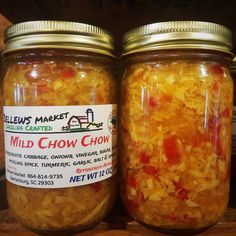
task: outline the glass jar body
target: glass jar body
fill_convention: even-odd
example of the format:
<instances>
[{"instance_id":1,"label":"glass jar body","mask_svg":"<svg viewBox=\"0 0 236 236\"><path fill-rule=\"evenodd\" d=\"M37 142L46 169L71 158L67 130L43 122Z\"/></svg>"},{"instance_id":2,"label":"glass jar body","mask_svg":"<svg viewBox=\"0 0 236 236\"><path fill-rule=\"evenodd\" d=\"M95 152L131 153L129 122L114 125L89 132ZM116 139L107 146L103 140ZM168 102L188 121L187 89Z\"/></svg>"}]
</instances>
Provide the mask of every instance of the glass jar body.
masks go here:
<instances>
[{"instance_id":1,"label":"glass jar body","mask_svg":"<svg viewBox=\"0 0 236 236\"><path fill-rule=\"evenodd\" d=\"M4 92L4 106L12 107L26 107L26 109L33 107L40 107L42 118L47 107L60 107L64 107L65 111L67 107L76 106L80 107L85 106L116 104L116 83L114 79L111 63L111 59L95 54L76 51L64 50L42 50L26 51L27 50L6 56L5 61ZM75 231L90 227L100 221L108 212L112 206L115 197L116 185L116 178L114 173L113 176L100 181L78 186L58 188L48 186L47 188L21 186L11 181L7 181L7 188L8 202L11 209L17 220L23 225L31 229L42 233ZM26 151L27 145L16 143L24 158L24 153L32 155L40 155L45 154L46 147L48 148L47 159L53 156L55 146L41 143L42 153L33 153L33 151ZM53 162L64 162L69 160L68 157L72 158L72 151L73 147L67 149L63 148L61 152L62 156L54 157ZM42 175L35 176L31 175L29 181L38 181L47 180L54 181L54 177L50 177L50 171L58 167L56 165L48 168L46 177ZM77 165L76 173L73 171L72 175L86 174L87 165L79 162L71 162L68 166ZM64 119L67 123L65 116L58 116L59 114L50 120L38 120L38 126L42 126L48 124L52 124L53 119ZM92 145L87 154L93 158L92 153L94 147ZM29 173L34 173L35 168L28 166ZM68 168L61 172L61 176L72 169ZM34 140L32 134L28 134L29 139ZM9 170L9 166L7 166L7 176ZM40 161L35 158L34 162ZM115 159L113 169L115 169ZM80 150L78 147L77 154Z\"/></svg>"},{"instance_id":2,"label":"glass jar body","mask_svg":"<svg viewBox=\"0 0 236 236\"><path fill-rule=\"evenodd\" d=\"M122 197L129 214L139 221L149 225L168 230L198 230L214 224L222 217L227 207L229 192L229 185L231 145L231 128L233 93L233 86L231 77L227 67L227 58L209 53L194 51L171 51L167 52L155 52L128 58L125 73L121 87L120 150L122 183L121 187Z\"/></svg>"},{"instance_id":3,"label":"glass jar body","mask_svg":"<svg viewBox=\"0 0 236 236\"><path fill-rule=\"evenodd\" d=\"M236 164L236 97L234 94L233 107L232 125L232 151L231 168L231 183L234 184L236 180L236 174L234 170L233 169ZM232 70L231 73L232 78L233 78L234 89L234 93L235 95L236 81L236 75L235 70Z\"/></svg>"}]
</instances>

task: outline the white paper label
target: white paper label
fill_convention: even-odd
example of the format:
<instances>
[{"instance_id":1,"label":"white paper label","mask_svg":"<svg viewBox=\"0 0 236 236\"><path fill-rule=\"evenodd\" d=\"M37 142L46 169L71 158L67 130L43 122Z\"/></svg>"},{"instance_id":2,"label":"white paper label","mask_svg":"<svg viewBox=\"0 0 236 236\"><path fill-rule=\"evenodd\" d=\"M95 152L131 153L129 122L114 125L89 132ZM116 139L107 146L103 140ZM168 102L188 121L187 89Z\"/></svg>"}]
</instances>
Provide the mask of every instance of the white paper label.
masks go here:
<instances>
[{"instance_id":1,"label":"white paper label","mask_svg":"<svg viewBox=\"0 0 236 236\"><path fill-rule=\"evenodd\" d=\"M110 105L65 106L17 106L4 106L4 113L5 145L6 169L6 174L7 180L17 185L35 188L63 188L84 185L97 182L111 177L116 171L117 139L117 112L116 105Z\"/></svg>"}]
</instances>

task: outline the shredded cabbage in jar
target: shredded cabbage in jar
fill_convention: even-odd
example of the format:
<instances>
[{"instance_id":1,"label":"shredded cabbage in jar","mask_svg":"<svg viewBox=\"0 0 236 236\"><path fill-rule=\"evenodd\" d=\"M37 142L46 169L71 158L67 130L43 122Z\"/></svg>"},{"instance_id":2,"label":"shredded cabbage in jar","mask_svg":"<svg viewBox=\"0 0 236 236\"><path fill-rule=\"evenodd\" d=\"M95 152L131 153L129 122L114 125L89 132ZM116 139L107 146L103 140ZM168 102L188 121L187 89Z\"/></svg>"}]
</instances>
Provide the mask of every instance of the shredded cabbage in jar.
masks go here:
<instances>
[{"instance_id":1,"label":"shredded cabbage in jar","mask_svg":"<svg viewBox=\"0 0 236 236\"><path fill-rule=\"evenodd\" d=\"M7 106L52 106L81 105L112 104L116 103L116 92L115 83L110 72L106 67L99 64L69 60L67 62L59 61L38 60L25 63L17 63L9 65L8 69L5 76L4 89L4 104ZM53 229L57 230L66 229L72 227L83 227L89 226L98 222L106 215L112 206L114 199L116 184L116 178L114 177L95 183L83 186L57 189L49 189L29 188L18 186L8 182L7 194L10 207L17 219L24 225L30 228L37 229Z\"/></svg>"},{"instance_id":2,"label":"shredded cabbage in jar","mask_svg":"<svg viewBox=\"0 0 236 236\"><path fill-rule=\"evenodd\" d=\"M121 146L120 150L122 173L121 185L122 195L128 212L136 219L147 224L163 228L182 229L202 228L216 223L226 210L229 193L229 180L231 147L231 126L233 85L229 72L219 64L209 62L183 61L167 62L160 63L144 63L134 64L129 67L122 82L121 107Z\"/></svg>"}]
</instances>

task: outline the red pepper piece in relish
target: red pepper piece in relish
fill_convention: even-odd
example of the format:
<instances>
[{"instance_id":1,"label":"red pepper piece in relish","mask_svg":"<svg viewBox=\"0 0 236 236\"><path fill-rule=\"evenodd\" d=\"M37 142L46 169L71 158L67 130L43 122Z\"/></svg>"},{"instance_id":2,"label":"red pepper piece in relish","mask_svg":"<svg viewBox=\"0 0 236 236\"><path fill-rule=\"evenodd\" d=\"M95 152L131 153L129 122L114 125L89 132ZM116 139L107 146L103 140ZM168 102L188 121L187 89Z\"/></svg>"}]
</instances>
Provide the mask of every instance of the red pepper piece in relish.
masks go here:
<instances>
[{"instance_id":1,"label":"red pepper piece in relish","mask_svg":"<svg viewBox=\"0 0 236 236\"><path fill-rule=\"evenodd\" d=\"M223 75L224 74L224 70L221 66L216 64L217 65L212 65L210 68L210 70L214 73Z\"/></svg>"},{"instance_id":2,"label":"red pepper piece in relish","mask_svg":"<svg viewBox=\"0 0 236 236\"><path fill-rule=\"evenodd\" d=\"M168 218L171 222L175 222L179 219L173 214L171 215L169 215Z\"/></svg>"},{"instance_id":3,"label":"red pepper piece in relish","mask_svg":"<svg viewBox=\"0 0 236 236\"><path fill-rule=\"evenodd\" d=\"M168 160L168 164L173 165L177 164L180 161L181 155L179 146L178 141L180 141L177 136L173 135L169 137L164 139L164 149L166 156Z\"/></svg>"},{"instance_id":4,"label":"red pepper piece in relish","mask_svg":"<svg viewBox=\"0 0 236 236\"><path fill-rule=\"evenodd\" d=\"M141 191L137 191L137 199L136 199L138 204L139 203L140 203L144 201L144 196L142 192Z\"/></svg>"},{"instance_id":5,"label":"red pepper piece in relish","mask_svg":"<svg viewBox=\"0 0 236 236\"><path fill-rule=\"evenodd\" d=\"M144 169L144 171L146 174L154 176L155 175L159 172L158 171L155 167L151 166L145 166Z\"/></svg>"},{"instance_id":6,"label":"red pepper piece in relish","mask_svg":"<svg viewBox=\"0 0 236 236\"><path fill-rule=\"evenodd\" d=\"M137 187L137 183L134 175L128 175L128 180L127 178L128 184L129 186L135 188Z\"/></svg>"},{"instance_id":7,"label":"red pepper piece in relish","mask_svg":"<svg viewBox=\"0 0 236 236\"><path fill-rule=\"evenodd\" d=\"M75 71L71 68L65 68L67 69L63 69L61 73L62 77L66 78L70 78L75 76Z\"/></svg>"},{"instance_id":8,"label":"red pepper piece in relish","mask_svg":"<svg viewBox=\"0 0 236 236\"><path fill-rule=\"evenodd\" d=\"M210 129L214 129L218 126L219 122L219 118L216 116L212 116L214 117L210 117L208 121L208 126Z\"/></svg>"},{"instance_id":9,"label":"red pepper piece in relish","mask_svg":"<svg viewBox=\"0 0 236 236\"><path fill-rule=\"evenodd\" d=\"M95 182L97 183L94 183L90 185L93 189L95 192L99 192L100 191L102 187L100 182Z\"/></svg>"},{"instance_id":10,"label":"red pepper piece in relish","mask_svg":"<svg viewBox=\"0 0 236 236\"><path fill-rule=\"evenodd\" d=\"M220 141L219 136L216 143L216 149L217 155L218 155L220 159L225 159L225 153L222 146L221 139Z\"/></svg>"},{"instance_id":11,"label":"red pepper piece in relish","mask_svg":"<svg viewBox=\"0 0 236 236\"><path fill-rule=\"evenodd\" d=\"M229 108L225 108L223 112L222 111L222 116L227 118L230 117L231 113L230 109Z\"/></svg>"},{"instance_id":12,"label":"red pepper piece in relish","mask_svg":"<svg viewBox=\"0 0 236 236\"><path fill-rule=\"evenodd\" d=\"M127 208L128 206L128 210L132 215L135 211L136 213L136 211L138 207L138 206L134 201L130 200L129 199L127 204L128 204Z\"/></svg>"},{"instance_id":13,"label":"red pepper piece in relish","mask_svg":"<svg viewBox=\"0 0 236 236\"><path fill-rule=\"evenodd\" d=\"M145 164L149 164L150 162L150 157L144 150L142 153L141 151L140 158L139 159L140 163Z\"/></svg>"},{"instance_id":14,"label":"red pepper piece in relish","mask_svg":"<svg viewBox=\"0 0 236 236\"><path fill-rule=\"evenodd\" d=\"M217 94L219 91L219 86L217 82L214 82L212 85L212 89L215 94Z\"/></svg>"},{"instance_id":15,"label":"red pepper piece in relish","mask_svg":"<svg viewBox=\"0 0 236 236\"><path fill-rule=\"evenodd\" d=\"M157 99L151 96L149 98L149 105L154 108L157 107L158 104Z\"/></svg>"},{"instance_id":16,"label":"red pepper piece in relish","mask_svg":"<svg viewBox=\"0 0 236 236\"><path fill-rule=\"evenodd\" d=\"M167 102L168 103L172 101L172 96L162 93L164 94L162 94L157 98L156 98L152 96L149 97L149 104L152 108L156 108L158 105L158 101L160 105L164 105Z\"/></svg>"},{"instance_id":17,"label":"red pepper piece in relish","mask_svg":"<svg viewBox=\"0 0 236 236\"><path fill-rule=\"evenodd\" d=\"M183 188L184 189L180 189L177 193L177 198L181 200L187 200L188 198L188 191L187 190Z\"/></svg>"},{"instance_id":18,"label":"red pepper piece in relish","mask_svg":"<svg viewBox=\"0 0 236 236\"><path fill-rule=\"evenodd\" d=\"M181 200L187 200L188 198L188 192L183 186L180 182L176 183L175 182L175 187L176 197Z\"/></svg>"},{"instance_id":19,"label":"red pepper piece in relish","mask_svg":"<svg viewBox=\"0 0 236 236\"><path fill-rule=\"evenodd\" d=\"M49 92L50 90L49 85L46 83L39 83L37 86L37 91L39 94L43 94Z\"/></svg>"},{"instance_id":20,"label":"red pepper piece in relish","mask_svg":"<svg viewBox=\"0 0 236 236\"><path fill-rule=\"evenodd\" d=\"M163 102L171 102L172 100L172 96L167 94L162 94L160 98L160 101Z\"/></svg>"}]
</instances>

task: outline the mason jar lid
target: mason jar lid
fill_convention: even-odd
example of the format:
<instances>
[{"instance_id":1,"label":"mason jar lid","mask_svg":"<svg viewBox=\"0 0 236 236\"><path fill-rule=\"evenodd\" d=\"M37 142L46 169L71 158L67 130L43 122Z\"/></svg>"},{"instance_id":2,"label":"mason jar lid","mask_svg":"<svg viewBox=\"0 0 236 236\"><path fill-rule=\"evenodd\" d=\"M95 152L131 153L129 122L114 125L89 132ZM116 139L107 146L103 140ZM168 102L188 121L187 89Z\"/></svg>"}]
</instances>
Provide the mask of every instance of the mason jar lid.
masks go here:
<instances>
[{"instance_id":1,"label":"mason jar lid","mask_svg":"<svg viewBox=\"0 0 236 236\"><path fill-rule=\"evenodd\" d=\"M30 21L13 25L8 28L5 33L5 44L6 46L3 52L4 53L26 49L43 48L49 48L72 49L98 53L107 55L111 56L114 49L112 36L106 31L98 27L86 24L73 22L57 21Z\"/></svg>"},{"instance_id":2,"label":"mason jar lid","mask_svg":"<svg viewBox=\"0 0 236 236\"><path fill-rule=\"evenodd\" d=\"M203 49L219 51L228 53L232 48L232 34L230 30L223 26L218 24L208 22L196 21L172 21L168 22L163 22L146 25L137 28L128 32L124 35L123 44L123 55L154 50L171 49Z\"/></svg>"}]
</instances>

